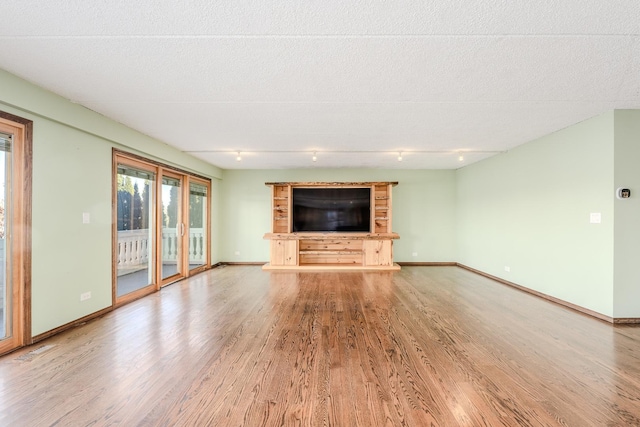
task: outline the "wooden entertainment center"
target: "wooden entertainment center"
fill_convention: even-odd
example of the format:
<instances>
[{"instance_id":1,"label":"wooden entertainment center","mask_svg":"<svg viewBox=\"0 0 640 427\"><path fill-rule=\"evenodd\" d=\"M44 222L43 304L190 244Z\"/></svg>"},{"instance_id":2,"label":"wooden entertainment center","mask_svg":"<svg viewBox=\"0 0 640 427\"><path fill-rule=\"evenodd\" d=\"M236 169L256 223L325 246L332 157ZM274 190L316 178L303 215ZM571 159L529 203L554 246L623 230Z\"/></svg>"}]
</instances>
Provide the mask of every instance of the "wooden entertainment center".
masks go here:
<instances>
[{"instance_id":1,"label":"wooden entertainment center","mask_svg":"<svg viewBox=\"0 0 640 427\"><path fill-rule=\"evenodd\" d=\"M272 188L272 231L263 236L270 241L270 263L263 266L263 270L292 270L319 269L342 270L346 269L357 270L400 270L400 266L393 262L393 240L400 236L392 231L392 188L398 182L268 182L264 184ZM293 213L293 188L370 188L370 210L369 232L294 232Z\"/></svg>"}]
</instances>

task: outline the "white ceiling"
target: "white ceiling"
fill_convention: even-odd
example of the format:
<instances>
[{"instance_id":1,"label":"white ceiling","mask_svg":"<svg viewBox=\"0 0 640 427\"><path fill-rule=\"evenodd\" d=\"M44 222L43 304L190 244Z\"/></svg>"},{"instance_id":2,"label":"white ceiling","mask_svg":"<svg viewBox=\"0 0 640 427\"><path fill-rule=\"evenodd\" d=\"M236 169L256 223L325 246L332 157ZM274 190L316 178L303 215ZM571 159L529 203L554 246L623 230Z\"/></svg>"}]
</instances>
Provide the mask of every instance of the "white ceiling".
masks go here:
<instances>
[{"instance_id":1,"label":"white ceiling","mask_svg":"<svg viewBox=\"0 0 640 427\"><path fill-rule=\"evenodd\" d=\"M640 2L636 0L436 0L215 1L207 0L158 1L154 0L1 0L0 67L8 71L224 169L247 168L342 167L394 168L458 168L612 109L640 108ZM318 162L311 162L312 152L317 150ZM243 160L235 161L239 149ZM400 150L404 161L396 161Z\"/></svg>"}]
</instances>

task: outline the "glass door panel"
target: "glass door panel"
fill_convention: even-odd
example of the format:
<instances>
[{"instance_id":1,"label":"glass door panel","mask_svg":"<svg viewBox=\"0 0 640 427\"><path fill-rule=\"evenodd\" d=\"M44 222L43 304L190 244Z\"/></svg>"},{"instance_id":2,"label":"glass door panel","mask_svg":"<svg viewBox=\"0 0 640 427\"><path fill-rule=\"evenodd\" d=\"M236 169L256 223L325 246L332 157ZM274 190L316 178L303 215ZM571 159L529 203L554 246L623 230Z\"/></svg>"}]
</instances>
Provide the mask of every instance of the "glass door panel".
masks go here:
<instances>
[{"instance_id":1,"label":"glass door panel","mask_svg":"<svg viewBox=\"0 0 640 427\"><path fill-rule=\"evenodd\" d=\"M11 338L13 334L12 316L13 310L13 294L12 290L10 253L8 241L10 234L9 228L11 223L9 219L11 216L10 207L11 191L11 135L0 133L0 341Z\"/></svg>"},{"instance_id":2,"label":"glass door panel","mask_svg":"<svg viewBox=\"0 0 640 427\"><path fill-rule=\"evenodd\" d=\"M155 220L155 172L123 164L119 164L117 168L117 236L116 259L117 270L116 291L116 297L121 297L154 284L155 268L154 248Z\"/></svg>"},{"instance_id":3,"label":"glass door panel","mask_svg":"<svg viewBox=\"0 0 640 427\"><path fill-rule=\"evenodd\" d=\"M176 176L163 174L162 179L162 192L161 196L162 208L161 263L161 276L163 283L168 279L179 278L183 276L182 261L182 242L185 230L184 224L182 218L182 177L177 175Z\"/></svg>"},{"instance_id":4,"label":"glass door panel","mask_svg":"<svg viewBox=\"0 0 640 427\"><path fill-rule=\"evenodd\" d=\"M208 195L208 187L205 183L201 183L190 181L189 186L189 226L188 255L189 271L198 268L207 264L208 254L208 236L207 207L209 202Z\"/></svg>"}]
</instances>

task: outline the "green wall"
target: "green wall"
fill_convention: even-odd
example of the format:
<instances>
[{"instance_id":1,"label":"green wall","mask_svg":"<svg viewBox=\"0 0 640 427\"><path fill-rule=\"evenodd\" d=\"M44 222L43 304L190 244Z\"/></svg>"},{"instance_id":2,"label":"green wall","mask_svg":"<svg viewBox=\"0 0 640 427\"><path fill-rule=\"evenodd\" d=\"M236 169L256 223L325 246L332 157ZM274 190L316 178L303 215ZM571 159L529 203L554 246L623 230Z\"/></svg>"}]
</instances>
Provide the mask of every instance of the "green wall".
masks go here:
<instances>
[{"instance_id":1,"label":"green wall","mask_svg":"<svg viewBox=\"0 0 640 427\"><path fill-rule=\"evenodd\" d=\"M32 315L34 336L111 306L111 152L114 147L212 178L212 262L266 262L269 258L269 244L261 237L270 230L270 190L263 183L274 181L399 181L393 192L393 230L401 236L393 245L396 262L457 262L611 317L640 317L640 274L634 266L640 250L640 185L640 111L617 111L603 114L481 162L456 170L301 169L293 170L221 170L0 70L0 110L34 121ZM621 186L632 188L632 199L615 200L614 189ZM601 224L591 224L588 217L595 212L602 214ZM82 212L91 213L91 224L82 224ZM80 303L79 294L90 291L92 299Z\"/></svg>"},{"instance_id":2,"label":"green wall","mask_svg":"<svg viewBox=\"0 0 640 427\"><path fill-rule=\"evenodd\" d=\"M615 212L614 283L614 318L640 317L640 271L638 264L640 257L640 110L616 110L614 124L615 146L615 163L614 188L622 187L631 189L631 198L622 200L614 199Z\"/></svg>"},{"instance_id":3,"label":"green wall","mask_svg":"<svg viewBox=\"0 0 640 427\"><path fill-rule=\"evenodd\" d=\"M610 112L520 146L508 152L459 170L457 174L457 261L465 265L608 316L613 316L614 173L614 137L613 133L614 113ZM590 213L602 213L602 223L590 224Z\"/></svg>"},{"instance_id":4,"label":"green wall","mask_svg":"<svg viewBox=\"0 0 640 427\"><path fill-rule=\"evenodd\" d=\"M219 169L42 89L0 70L0 110L34 121L33 144L32 274L32 335L37 335L88 315L111 305L111 175L113 147L153 159L213 178L213 234L218 233L219 221ZM218 245L216 241L212 246L213 263L219 261ZM91 214L91 224L82 224L82 212ZM91 291L92 298L80 303L79 295Z\"/></svg>"},{"instance_id":5,"label":"green wall","mask_svg":"<svg viewBox=\"0 0 640 427\"><path fill-rule=\"evenodd\" d=\"M264 234L271 231L271 192L264 182L337 181L349 182L368 181L398 181L399 185L393 188L392 198L393 206L393 230L401 236L394 243L394 261L417 262L455 262L455 212L456 208L455 185L455 170L392 170L362 169L299 169L295 170L224 170L221 187L225 207L222 214L221 259L233 262L267 262L269 258L269 242L263 239Z\"/></svg>"}]
</instances>

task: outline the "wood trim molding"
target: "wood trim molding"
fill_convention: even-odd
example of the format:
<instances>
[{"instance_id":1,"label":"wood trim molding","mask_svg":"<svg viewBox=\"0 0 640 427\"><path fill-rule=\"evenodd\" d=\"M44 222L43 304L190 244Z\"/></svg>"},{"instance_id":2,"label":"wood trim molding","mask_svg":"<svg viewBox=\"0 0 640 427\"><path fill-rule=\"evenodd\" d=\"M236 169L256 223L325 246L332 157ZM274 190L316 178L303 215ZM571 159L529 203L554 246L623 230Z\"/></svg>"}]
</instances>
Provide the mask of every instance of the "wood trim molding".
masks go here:
<instances>
[{"instance_id":1,"label":"wood trim molding","mask_svg":"<svg viewBox=\"0 0 640 427\"><path fill-rule=\"evenodd\" d=\"M88 322L104 315L114 310L113 306L108 306L108 307L63 325L48 331L40 334L33 337L31 344L33 344L58 334L67 330L75 327L80 326Z\"/></svg>"},{"instance_id":2,"label":"wood trim molding","mask_svg":"<svg viewBox=\"0 0 640 427\"><path fill-rule=\"evenodd\" d=\"M20 170L16 171L15 178L19 180L21 186L19 198L19 206L14 206L14 211L21 217L17 229L14 233L14 239L19 241L20 249L16 265L22 288L20 292L22 301L21 308L20 343L18 347L30 344L32 340L32 221L32 183L33 161L33 121L0 110L0 117L10 125L14 123L22 127L22 143L20 149L21 153L20 160L22 164L16 164Z\"/></svg>"},{"instance_id":3,"label":"wood trim molding","mask_svg":"<svg viewBox=\"0 0 640 427\"><path fill-rule=\"evenodd\" d=\"M262 266L268 263L269 262L265 261L263 262L221 262L216 265L218 266Z\"/></svg>"},{"instance_id":4,"label":"wood trim molding","mask_svg":"<svg viewBox=\"0 0 640 427\"><path fill-rule=\"evenodd\" d=\"M155 167L160 167L163 169L185 175L190 175L198 178L205 181L211 181L212 178L201 175L197 173L179 168L156 160L147 158L143 156L119 149L114 147L112 149L114 154L115 154L142 162Z\"/></svg>"},{"instance_id":5,"label":"wood trim molding","mask_svg":"<svg viewBox=\"0 0 640 427\"><path fill-rule=\"evenodd\" d=\"M457 266L457 262L397 262L398 265L403 266Z\"/></svg>"},{"instance_id":6,"label":"wood trim molding","mask_svg":"<svg viewBox=\"0 0 640 427\"><path fill-rule=\"evenodd\" d=\"M458 267L459 267L474 273L519 290L560 305L581 313L607 322L612 324L627 323L640 323L640 319L616 319L577 305L555 297L534 290L500 278L470 267L460 263L456 263Z\"/></svg>"},{"instance_id":7,"label":"wood trim molding","mask_svg":"<svg viewBox=\"0 0 640 427\"><path fill-rule=\"evenodd\" d=\"M640 324L640 318L613 318L613 323L616 324Z\"/></svg>"}]
</instances>

